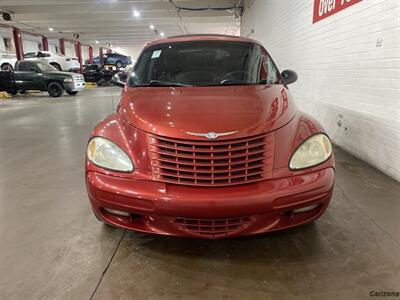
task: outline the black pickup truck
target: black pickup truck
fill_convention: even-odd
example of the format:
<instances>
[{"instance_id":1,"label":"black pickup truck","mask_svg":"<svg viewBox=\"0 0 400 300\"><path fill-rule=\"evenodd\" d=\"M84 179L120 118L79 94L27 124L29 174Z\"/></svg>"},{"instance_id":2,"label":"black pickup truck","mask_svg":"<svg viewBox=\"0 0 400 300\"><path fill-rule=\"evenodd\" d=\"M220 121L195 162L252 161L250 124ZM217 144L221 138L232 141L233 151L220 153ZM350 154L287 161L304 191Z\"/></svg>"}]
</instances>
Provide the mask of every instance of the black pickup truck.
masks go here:
<instances>
[{"instance_id":1,"label":"black pickup truck","mask_svg":"<svg viewBox=\"0 0 400 300\"><path fill-rule=\"evenodd\" d=\"M0 91L5 91L14 95L19 92L23 93L27 90L34 90L47 91L51 97L59 97L63 94L64 90L70 95L75 95L84 89L85 85L84 77L79 74L68 72L63 72L59 71L50 65L46 63L38 61L18 61L15 65L14 71L0 71Z\"/></svg>"}]
</instances>

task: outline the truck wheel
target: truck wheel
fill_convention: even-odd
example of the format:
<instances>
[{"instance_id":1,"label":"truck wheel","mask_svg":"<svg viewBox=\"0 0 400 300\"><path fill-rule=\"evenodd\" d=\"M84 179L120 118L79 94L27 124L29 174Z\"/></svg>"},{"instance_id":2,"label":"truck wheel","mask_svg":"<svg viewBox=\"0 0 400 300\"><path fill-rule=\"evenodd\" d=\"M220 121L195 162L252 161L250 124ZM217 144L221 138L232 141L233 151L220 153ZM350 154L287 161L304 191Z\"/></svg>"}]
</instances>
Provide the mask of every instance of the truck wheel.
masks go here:
<instances>
[{"instance_id":1,"label":"truck wheel","mask_svg":"<svg viewBox=\"0 0 400 300\"><path fill-rule=\"evenodd\" d=\"M19 94L25 94L27 92L25 90L21 90L20 89Z\"/></svg>"},{"instance_id":2,"label":"truck wheel","mask_svg":"<svg viewBox=\"0 0 400 300\"><path fill-rule=\"evenodd\" d=\"M123 67L123 63L121 61L117 61L116 63L116 67L118 68L122 68Z\"/></svg>"},{"instance_id":3,"label":"truck wheel","mask_svg":"<svg viewBox=\"0 0 400 300\"><path fill-rule=\"evenodd\" d=\"M51 66L55 67L58 71L62 71L62 69L60 65L56 63L50 63Z\"/></svg>"},{"instance_id":4,"label":"truck wheel","mask_svg":"<svg viewBox=\"0 0 400 300\"><path fill-rule=\"evenodd\" d=\"M16 90L10 90L12 91L8 91L6 92L14 96L17 95L18 91Z\"/></svg>"},{"instance_id":5,"label":"truck wheel","mask_svg":"<svg viewBox=\"0 0 400 300\"><path fill-rule=\"evenodd\" d=\"M64 90L61 84L57 82L50 82L48 86L48 92L50 96L55 97L60 97L63 93Z\"/></svg>"},{"instance_id":6,"label":"truck wheel","mask_svg":"<svg viewBox=\"0 0 400 300\"><path fill-rule=\"evenodd\" d=\"M1 65L1 70L4 71L13 71L13 66L12 68L11 64L7 63L5 63Z\"/></svg>"},{"instance_id":7,"label":"truck wheel","mask_svg":"<svg viewBox=\"0 0 400 300\"><path fill-rule=\"evenodd\" d=\"M78 94L78 91L66 91L69 95L74 96L74 95Z\"/></svg>"}]
</instances>

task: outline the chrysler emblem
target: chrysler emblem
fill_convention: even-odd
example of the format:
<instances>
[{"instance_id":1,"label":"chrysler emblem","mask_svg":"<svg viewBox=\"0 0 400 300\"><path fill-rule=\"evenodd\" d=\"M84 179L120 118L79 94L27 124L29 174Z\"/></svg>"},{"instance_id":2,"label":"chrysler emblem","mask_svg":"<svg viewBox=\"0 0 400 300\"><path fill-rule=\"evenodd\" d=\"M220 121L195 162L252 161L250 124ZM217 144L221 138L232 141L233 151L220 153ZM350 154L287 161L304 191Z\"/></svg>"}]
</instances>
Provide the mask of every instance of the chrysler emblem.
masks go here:
<instances>
[{"instance_id":1,"label":"chrysler emblem","mask_svg":"<svg viewBox=\"0 0 400 300\"><path fill-rule=\"evenodd\" d=\"M230 132L226 132L218 133L214 132L202 133L186 132L187 134L196 136L205 137L211 140L217 139L218 137L225 136L237 133L239 131L232 131Z\"/></svg>"}]
</instances>

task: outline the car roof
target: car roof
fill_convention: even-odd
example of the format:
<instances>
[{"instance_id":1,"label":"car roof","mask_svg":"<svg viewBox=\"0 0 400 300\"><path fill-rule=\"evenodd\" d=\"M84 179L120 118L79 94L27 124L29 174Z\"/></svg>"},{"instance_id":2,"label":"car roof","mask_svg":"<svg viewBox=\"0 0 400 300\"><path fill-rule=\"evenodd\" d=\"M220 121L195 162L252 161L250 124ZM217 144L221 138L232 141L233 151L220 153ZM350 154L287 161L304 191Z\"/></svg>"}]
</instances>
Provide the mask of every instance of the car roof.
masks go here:
<instances>
[{"instance_id":1,"label":"car roof","mask_svg":"<svg viewBox=\"0 0 400 300\"><path fill-rule=\"evenodd\" d=\"M168 43L182 42L199 41L218 41L237 42L241 42L254 43L262 46L262 44L255 40L249 38L237 36L228 35L214 34L190 34L188 35L183 35L173 36L165 38L155 40L149 43L145 46L146 48L154 45Z\"/></svg>"}]
</instances>

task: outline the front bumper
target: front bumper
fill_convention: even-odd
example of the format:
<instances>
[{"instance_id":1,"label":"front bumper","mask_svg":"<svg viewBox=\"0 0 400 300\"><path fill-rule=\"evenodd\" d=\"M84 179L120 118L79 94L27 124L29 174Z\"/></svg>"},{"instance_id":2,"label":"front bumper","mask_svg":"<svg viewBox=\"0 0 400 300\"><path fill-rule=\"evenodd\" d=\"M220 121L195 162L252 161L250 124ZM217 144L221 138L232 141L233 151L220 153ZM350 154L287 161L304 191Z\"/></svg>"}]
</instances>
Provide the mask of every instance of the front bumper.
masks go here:
<instances>
[{"instance_id":1,"label":"front bumper","mask_svg":"<svg viewBox=\"0 0 400 300\"><path fill-rule=\"evenodd\" d=\"M331 199L334 180L334 168L327 168L315 172L284 178L267 180L251 184L233 187L211 188L203 188L183 186L151 181L126 179L89 171L86 177L88 194L95 214L105 222L118 227L142 232L189 237L221 238L255 234L289 228L313 221L319 217L326 209ZM308 212L295 213L296 209L312 206L316 207ZM129 216L120 216L110 212L110 209L129 213Z\"/></svg>"},{"instance_id":2,"label":"front bumper","mask_svg":"<svg viewBox=\"0 0 400 300\"><path fill-rule=\"evenodd\" d=\"M76 91L78 92L84 90L86 84L85 81L74 81L71 83L64 83L65 90L70 91Z\"/></svg>"}]
</instances>

